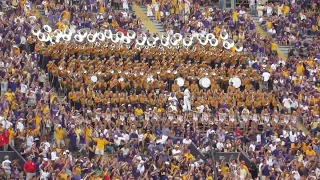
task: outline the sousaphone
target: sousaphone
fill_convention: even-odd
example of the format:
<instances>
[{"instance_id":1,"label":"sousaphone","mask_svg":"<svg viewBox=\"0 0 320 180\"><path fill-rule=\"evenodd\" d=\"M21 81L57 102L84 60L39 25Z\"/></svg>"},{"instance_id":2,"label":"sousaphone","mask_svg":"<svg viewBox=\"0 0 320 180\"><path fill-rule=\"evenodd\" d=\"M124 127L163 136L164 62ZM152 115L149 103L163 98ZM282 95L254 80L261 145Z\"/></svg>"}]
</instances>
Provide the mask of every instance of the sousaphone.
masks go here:
<instances>
[{"instance_id":1,"label":"sousaphone","mask_svg":"<svg viewBox=\"0 0 320 180\"><path fill-rule=\"evenodd\" d=\"M179 43L182 39L183 38L181 34L180 33L176 33L172 36L175 37L176 41Z\"/></svg>"},{"instance_id":2,"label":"sousaphone","mask_svg":"<svg viewBox=\"0 0 320 180\"><path fill-rule=\"evenodd\" d=\"M146 39L143 37L138 37L136 40L136 44L138 44L140 46L144 46L145 44Z\"/></svg>"},{"instance_id":3,"label":"sousaphone","mask_svg":"<svg viewBox=\"0 0 320 180\"><path fill-rule=\"evenodd\" d=\"M220 34L220 38L223 40L227 40L229 36L228 35L228 34L224 28L223 30L221 30Z\"/></svg>"},{"instance_id":4,"label":"sousaphone","mask_svg":"<svg viewBox=\"0 0 320 180\"><path fill-rule=\"evenodd\" d=\"M238 43L235 45L235 49L238 53L239 52L243 51L243 44L242 43Z\"/></svg>"},{"instance_id":5,"label":"sousaphone","mask_svg":"<svg viewBox=\"0 0 320 180\"><path fill-rule=\"evenodd\" d=\"M44 31L48 33L52 32L52 28L48 25L44 25L43 28Z\"/></svg>"},{"instance_id":6,"label":"sousaphone","mask_svg":"<svg viewBox=\"0 0 320 180\"><path fill-rule=\"evenodd\" d=\"M204 46L208 44L208 39L203 35L202 35L199 40L200 44Z\"/></svg>"},{"instance_id":7,"label":"sousaphone","mask_svg":"<svg viewBox=\"0 0 320 180\"><path fill-rule=\"evenodd\" d=\"M81 34L76 34L74 37L74 39L78 42L82 42L84 40L83 36L79 35Z\"/></svg>"},{"instance_id":8,"label":"sousaphone","mask_svg":"<svg viewBox=\"0 0 320 180\"><path fill-rule=\"evenodd\" d=\"M103 41L105 41L105 38L104 33L100 32L97 34L97 36L98 40Z\"/></svg>"},{"instance_id":9,"label":"sousaphone","mask_svg":"<svg viewBox=\"0 0 320 180\"><path fill-rule=\"evenodd\" d=\"M123 40L124 35L122 31L121 33L120 31L116 33L117 37L120 41Z\"/></svg>"},{"instance_id":10,"label":"sousaphone","mask_svg":"<svg viewBox=\"0 0 320 180\"><path fill-rule=\"evenodd\" d=\"M148 46L152 46L155 45L156 42L154 38L153 37L149 37L147 40L147 44Z\"/></svg>"},{"instance_id":11,"label":"sousaphone","mask_svg":"<svg viewBox=\"0 0 320 180\"><path fill-rule=\"evenodd\" d=\"M187 37L185 37L185 39L184 37L182 41L184 42L182 42L184 47L187 48L189 48L192 44L193 43L191 38Z\"/></svg>"},{"instance_id":12,"label":"sousaphone","mask_svg":"<svg viewBox=\"0 0 320 180\"><path fill-rule=\"evenodd\" d=\"M34 36L38 36L39 34L40 32L41 34L41 29L37 27L32 27L31 31Z\"/></svg>"},{"instance_id":13,"label":"sousaphone","mask_svg":"<svg viewBox=\"0 0 320 180\"><path fill-rule=\"evenodd\" d=\"M111 39L112 42L114 43L118 43L119 41L118 36L116 34L112 34Z\"/></svg>"},{"instance_id":14,"label":"sousaphone","mask_svg":"<svg viewBox=\"0 0 320 180\"><path fill-rule=\"evenodd\" d=\"M135 31L131 30L130 29L127 33L127 36L131 39L135 39L136 38L136 34Z\"/></svg>"},{"instance_id":15,"label":"sousaphone","mask_svg":"<svg viewBox=\"0 0 320 180\"><path fill-rule=\"evenodd\" d=\"M234 41L230 39L223 41L223 47L226 49L231 49L234 45Z\"/></svg>"},{"instance_id":16,"label":"sousaphone","mask_svg":"<svg viewBox=\"0 0 320 180\"><path fill-rule=\"evenodd\" d=\"M95 42L96 38L94 34L91 33L87 35L87 41L91 43Z\"/></svg>"},{"instance_id":17,"label":"sousaphone","mask_svg":"<svg viewBox=\"0 0 320 180\"><path fill-rule=\"evenodd\" d=\"M104 31L104 35L106 39L112 39L113 35L111 30L109 29L107 29Z\"/></svg>"},{"instance_id":18,"label":"sousaphone","mask_svg":"<svg viewBox=\"0 0 320 180\"><path fill-rule=\"evenodd\" d=\"M79 33L80 35L83 39L86 38L87 34L88 36L88 30L84 28L80 30Z\"/></svg>"},{"instance_id":19,"label":"sousaphone","mask_svg":"<svg viewBox=\"0 0 320 180\"><path fill-rule=\"evenodd\" d=\"M210 45L214 47L216 47L217 46L219 42L218 39L214 38L213 38L209 40Z\"/></svg>"}]
</instances>

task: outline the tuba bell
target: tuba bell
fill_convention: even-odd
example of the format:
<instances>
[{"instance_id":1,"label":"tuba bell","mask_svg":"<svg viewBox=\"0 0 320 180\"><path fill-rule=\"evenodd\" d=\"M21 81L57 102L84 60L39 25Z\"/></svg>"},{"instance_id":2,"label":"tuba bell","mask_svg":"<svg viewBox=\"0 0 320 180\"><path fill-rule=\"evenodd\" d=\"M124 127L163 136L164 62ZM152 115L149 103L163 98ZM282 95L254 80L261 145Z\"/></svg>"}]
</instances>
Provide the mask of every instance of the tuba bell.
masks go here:
<instances>
[{"instance_id":1,"label":"tuba bell","mask_svg":"<svg viewBox=\"0 0 320 180\"><path fill-rule=\"evenodd\" d=\"M213 38L209 40L210 45L214 47L216 47L217 46L219 42L218 39L214 38Z\"/></svg>"},{"instance_id":2,"label":"tuba bell","mask_svg":"<svg viewBox=\"0 0 320 180\"><path fill-rule=\"evenodd\" d=\"M149 46L153 46L156 42L154 38L153 37L149 37L147 40L147 45Z\"/></svg>"},{"instance_id":3,"label":"tuba bell","mask_svg":"<svg viewBox=\"0 0 320 180\"><path fill-rule=\"evenodd\" d=\"M241 52L243 49L243 44L242 43L238 43L235 45L235 49L237 52Z\"/></svg>"},{"instance_id":4,"label":"tuba bell","mask_svg":"<svg viewBox=\"0 0 320 180\"><path fill-rule=\"evenodd\" d=\"M161 43L163 47L168 47L170 43L171 42L167 39L161 39Z\"/></svg>"},{"instance_id":5,"label":"tuba bell","mask_svg":"<svg viewBox=\"0 0 320 180\"><path fill-rule=\"evenodd\" d=\"M180 42L182 39L183 38L181 34L180 33L176 33L172 36L175 37L176 41Z\"/></svg>"},{"instance_id":6,"label":"tuba bell","mask_svg":"<svg viewBox=\"0 0 320 180\"><path fill-rule=\"evenodd\" d=\"M122 40L124 36L123 32L120 32L120 31L116 33L118 39L121 40Z\"/></svg>"},{"instance_id":7,"label":"tuba bell","mask_svg":"<svg viewBox=\"0 0 320 180\"><path fill-rule=\"evenodd\" d=\"M135 31L131 30L130 29L127 33L127 36L131 39L135 39L136 38L136 34Z\"/></svg>"},{"instance_id":8,"label":"tuba bell","mask_svg":"<svg viewBox=\"0 0 320 180\"><path fill-rule=\"evenodd\" d=\"M192 44L193 43L191 38L187 37L183 38L182 42L183 40L183 46L187 48L191 46Z\"/></svg>"},{"instance_id":9,"label":"tuba bell","mask_svg":"<svg viewBox=\"0 0 320 180\"><path fill-rule=\"evenodd\" d=\"M112 39L112 37L113 35L111 30L109 29L107 29L104 31L104 35L106 39Z\"/></svg>"},{"instance_id":10,"label":"tuba bell","mask_svg":"<svg viewBox=\"0 0 320 180\"><path fill-rule=\"evenodd\" d=\"M161 41L163 39L170 39L170 37L167 33L163 33L161 37Z\"/></svg>"},{"instance_id":11,"label":"tuba bell","mask_svg":"<svg viewBox=\"0 0 320 180\"><path fill-rule=\"evenodd\" d=\"M53 36L57 36L55 37L60 38L63 34L61 30L57 29L53 32Z\"/></svg>"},{"instance_id":12,"label":"tuba bell","mask_svg":"<svg viewBox=\"0 0 320 180\"><path fill-rule=\"evenodd\" d=\"M88 30L84 28L82 29L81 29L79 33L80 35L83 39L86 38L87 34L88 36Z\"/></svg>"},{"instance_id":13,"label":"tuba bell","mask_svg":"<svg viewBox=\"0 0 320 180\"><path fill-rule=\"evenodd\" d=\"M72 31L70 29L66 29L65 28L64 33L66 36L71 36L72 35Z\"/></svg>"},{"instance_id":14,"label":"tuba bell","mask_svg":"<svg viewBox=\"0 0 320 180\"><path fill-rule=\"evenodd\" d=\"M208 33L206 36L207 39L210 40L216 37L215 36L213 33Z\"/></svg>"},{"instance_id":15,"label":"tuba bell","mask_svg":"<svg viewBox=\"0 0 320 180\"><path fill-rule=\"evenodd\" d=\"M200 44L204 46L207 45L208 41L207 37L206 37L202 35L202 37L200 37L200 41L199 39Z\"/></svg>"},{"instance_id":16,"label":"tuba bell","mask_svg":"<svg viewBox=\"0 0 320 180\"><path fill-rule=\"evenodd\" d=\"M178 45L178 41L175 36L172 36L170 40L171 45L173 46L177 46Z\"/></svg>"},{"instance_id":17,"label":"tuba bell","mask_svg":"<svg viewBox=\"0 0 320 180\"><path fill-rule=\"evenodd\" d=\"M115 43L119 42L118 36L116 34L112 34L111 39L111 41Z\"/></svg>"},{"instance_id":18,"label":"tuba bell","mask_svg":"<svg viewBox=\"0 0 320 180\"><path fill-rule=\"evenodd\" d=\"M141 45L139 46L144 46L146 39L143 37L138 37L136 40L136 44Z\"/></svg>"},{"instance_id":19,"label":"tuba bell","mask_svg":"<svg viewBox=\"0 0 320 180\"><path fill-rule=\"evenodd\" d=\"M123 38L123 42L126 44L130 44L131 43L131 39L129 37L125 36Z\"/></svg>"},{"instance_id":20,"label":"tuba bell","mask_svg":"<svg viewBox=\"0 0 320 180\"><path fill-rule=\"evenodd\" d=\"M52 36L50 40L50 43L53 44L60 42L59 41L59 40L56 36Z\"/></svg>"},{"instance_id":21,"label":"tuba bell","mask_svg":"<svg viewBox=\"0 0 320 180\"><path fill-rule=\"evenodd\" d=\"M228 34L224 28L222 31L221 29L220 38L223 40L229 39L227 38L229 37Z\"/></svg>"},{"instance_id":22,"label":"tuba bell","mask_svg":"<svg viewBox=\"0 0 320 180\"><path fill-rule=\"evenodd\" d=\"M185 39L186 38L192 39L193 38L191 33L185 33L184 37L185 35Z\"/></svg>"},{"instance_id":23,"label":"tuba bell","mask_svg":"<svg viewBox=\"0 0 320 180\"><path fill-rule=\"evenodd\" d=\"M95 35L91 33L87 35L87 41L91 43L95 42Z\"/></svg>"},{"instance_id":24,"label":"tuba bell","mask_svg":"<svg viewBox=\"0 0 320 180\"><path fill-rule=\"evenodd\" d=\"M105 41L105 38L104 33L100 32L99 32L97 36L97 38L101 41Z\"/></svg>"},{"instance_id":25,"label":"tuba bell","mask_svg":"<svg viewBox=\"0 0 320 180\"><path fill-rule=\"evenodd\" d=\"M78 42L82 42L84 40L83 36L79 35L81 34L76 34L74 37L74 39Z\"/></svg>"},{"instance_id":26,"label":"tuba bell","mask_svg":"<svg viewBox=\"0 0 320 180\"><path fill-rule=\"evenodd\" d=\"M52 32L52 28L48 25L44 25L43 28L44 31L49 33Z\"/></svg>"},{"instance_id":27,"label":"tuba bell","mask_svg":"<svg viewBox=\"0 0 320 180\"><path fill-rule=\"evenodd\" d=\"M31 31L34 36L38 36L40 34L38 33L42 33L41 32L40 28L34 27L33 26Z\"/></svg>"},{"instance_id":28,"label":"tuba bell","mask_svg":"<svg viewBox=\"0 0 320 180\"><path fill-rule=\"evenodd\" d=\"M234 41L230 39L223 41L223 47L226 49L231 49L234 45Z\"/></svg>"}]
</instances>

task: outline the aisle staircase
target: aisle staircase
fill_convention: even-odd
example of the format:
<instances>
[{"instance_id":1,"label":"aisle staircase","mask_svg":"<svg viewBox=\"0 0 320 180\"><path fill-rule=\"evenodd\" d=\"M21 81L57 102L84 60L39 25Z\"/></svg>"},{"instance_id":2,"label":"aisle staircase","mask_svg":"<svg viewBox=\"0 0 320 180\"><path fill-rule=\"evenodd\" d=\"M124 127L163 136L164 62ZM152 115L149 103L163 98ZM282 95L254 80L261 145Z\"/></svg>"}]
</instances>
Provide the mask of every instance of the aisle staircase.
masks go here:
<instances>
[{"instance_id":1,"label":"aisle staircase","mask_svg":"<svg viewBox=\"0 0 320 180\"><path fill-rule=\"evenodd\" d=\"M261 27L259 21L259 17L256 15L252 15L248 13L248 14L251 18L255 24L257 32L263 37L268 36L266 30ZM277 50L278 54L281 59L286 60L288 57L289 50L290 46L284 46L277 44L278 48Z\"/></svg>"},{"instance_id":2,"label":"aisle staircase","mask_svg":"<svg viewBox=\"0 0 320 180\"><path fill-rule=\"evenodd\" d=\"M147 16L146 11L143 10L140 6L135 3L134 3L132 7L133 10L138 18L140 18L140 19L146 30L147 30L151 33L161 33L160 30L162 29L158 29L158 28Z\"/></svg>"},{"instance_id":3,"label":"aisle staircase","mask_svg":"<svg viewBox=\"0 0 320 180\"><path fill-rule=\"evenodd\" d=\"M149 17L149 20L152 21L153 25L157 28L160 33L164 33L165 31L163 26L162 23L154 20L154 18L156 17L153 16ZM143 11L146 16L147 14L147 8L144 6L140 6L141 10Z\"/></svg>"}]
</instances>

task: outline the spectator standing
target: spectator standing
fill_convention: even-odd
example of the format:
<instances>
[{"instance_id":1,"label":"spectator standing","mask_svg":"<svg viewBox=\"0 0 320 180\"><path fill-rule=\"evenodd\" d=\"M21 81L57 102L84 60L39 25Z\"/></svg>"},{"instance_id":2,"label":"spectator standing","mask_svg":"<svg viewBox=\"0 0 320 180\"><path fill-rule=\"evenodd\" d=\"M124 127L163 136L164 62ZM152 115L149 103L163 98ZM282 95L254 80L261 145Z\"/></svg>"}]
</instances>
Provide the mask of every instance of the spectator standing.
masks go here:
<instances>
[{"instance_id":1,"label":"spectator standing","mask_svg":"<svg viewBox=\"0 0 320 180\"><path fill-rule=\"evenodd\" d=\"M26 180L31 180L35 175L35 171L36 171L35 167L35 163L32 161L32 157L30 156L29 155L28 160L29 161L25 162L24 167L23 167L26 174Z\"/></svg>"}]
</instances>

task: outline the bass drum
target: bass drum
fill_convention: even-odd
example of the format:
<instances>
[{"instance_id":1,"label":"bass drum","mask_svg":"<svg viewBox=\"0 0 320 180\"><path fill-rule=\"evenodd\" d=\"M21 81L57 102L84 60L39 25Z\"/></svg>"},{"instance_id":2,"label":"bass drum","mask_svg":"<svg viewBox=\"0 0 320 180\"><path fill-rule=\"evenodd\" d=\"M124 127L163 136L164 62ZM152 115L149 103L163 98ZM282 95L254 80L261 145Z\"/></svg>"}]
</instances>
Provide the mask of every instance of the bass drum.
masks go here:
<instances>
[{"instance_id":1,"label":"bass drum","mask_svg":"<svg viewBox=\"0 0 320 180\"><path fill-rule=\"evenodd\" d=\"M179 77L176 79L178 86L183 87L184 85L185 80L181 77Z\"/></svg>"},{"instance_id":2,"label":"bass drum","mask_svg":"<svg viewBox=\"0 0 320 180\"><path fill-rule=\"evenodd\" d=\"M210 79L205 77L206 78L201 78L199 81L200 88L201 87L205 89L210 87L211 83Z\"/></svg>"}]
</instances>

